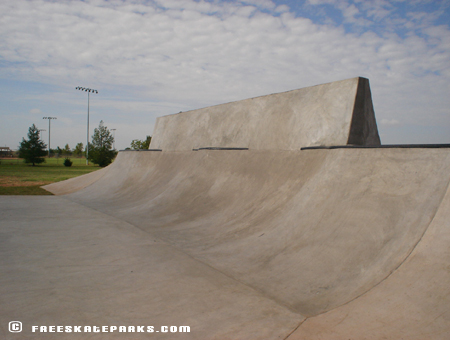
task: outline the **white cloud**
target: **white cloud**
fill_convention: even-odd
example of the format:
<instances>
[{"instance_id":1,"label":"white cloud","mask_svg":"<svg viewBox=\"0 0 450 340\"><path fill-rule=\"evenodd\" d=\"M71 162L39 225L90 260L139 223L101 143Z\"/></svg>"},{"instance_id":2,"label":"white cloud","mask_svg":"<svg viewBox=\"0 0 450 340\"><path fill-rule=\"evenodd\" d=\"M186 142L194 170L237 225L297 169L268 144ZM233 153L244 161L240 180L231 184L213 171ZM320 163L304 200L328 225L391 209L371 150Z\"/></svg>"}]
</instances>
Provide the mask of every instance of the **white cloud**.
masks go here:
<instances>
[{"instance_id":1,"label":"white cloud","mask_svg":"<svg viewBox=\"0 0 450 340\"><path fill-rule=\"evenodd\" d=\"M274 11L277 13L289 12L290 10L289 6L285 5L280 5L276 7Z\"/></svg>"},{"instance_id":2,"label":"white cloud","mask_svg":"<svg viewBox=\"0 0 450 340\"><path fill-rule=\"evenodd\" d=\"M348 21L356 21L355 16L359 14L359 12L358 8L354 5L353 4L351 5L347 5L342 8L342 11L344 16L347 20Z\"/></svg>"}]
</instances>

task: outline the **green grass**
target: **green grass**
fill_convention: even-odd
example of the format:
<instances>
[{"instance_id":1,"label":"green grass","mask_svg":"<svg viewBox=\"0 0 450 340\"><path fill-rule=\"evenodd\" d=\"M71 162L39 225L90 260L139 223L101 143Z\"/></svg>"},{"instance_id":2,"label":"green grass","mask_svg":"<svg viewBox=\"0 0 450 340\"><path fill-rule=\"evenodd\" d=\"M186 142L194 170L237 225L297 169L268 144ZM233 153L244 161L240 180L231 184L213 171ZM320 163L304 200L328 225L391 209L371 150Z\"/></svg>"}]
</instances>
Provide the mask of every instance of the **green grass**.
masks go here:
<instances>
[{"instance_id":1,"label":"green grass","mask_svg":"<svg viewBox=\"0 0 450 340\"><path fill-rule=\"evenodd\" d=\"M73 165L70 167L63 166L64 158L46 158L46 162L39 165L34 166L27 164L21 159L0 159L0 195L46 195L51 194L40 187L40 186L64 180L82 175L100 169L99 167L91 164L87 165L84 158L71 158Z\"/></svg>"},{"instance_id":2,"label":"green grass","mask_svg":"<svg viewBox=\"0 0 450 340\"><path fill-rule=\"evenodd\" d=\"M0 195L53 195L50 192L43 189L39 186L24 186L6 187L0 186Z\"/></svg>"}]
</instances>

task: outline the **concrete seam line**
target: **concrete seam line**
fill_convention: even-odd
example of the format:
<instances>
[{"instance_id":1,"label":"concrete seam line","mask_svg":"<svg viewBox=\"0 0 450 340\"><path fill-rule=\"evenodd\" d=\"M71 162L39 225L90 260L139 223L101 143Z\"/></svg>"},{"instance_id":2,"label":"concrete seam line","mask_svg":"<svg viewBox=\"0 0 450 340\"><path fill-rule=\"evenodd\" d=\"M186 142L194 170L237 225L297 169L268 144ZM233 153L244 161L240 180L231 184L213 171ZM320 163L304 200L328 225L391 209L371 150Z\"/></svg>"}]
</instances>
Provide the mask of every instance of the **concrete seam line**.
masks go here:
<instances>
[{"instance_id":1,"label":"concrete seam line","mask_svg":"<svg viewBox=\"0 0 450 340\"><path fill-rule=\"evenodd\" d=\"M303 323L307 321L310 317L307 317L299 323L298 326L293 329L283 340L287 340L290 336L300 328Z\"/></svg>"}]
</instances>

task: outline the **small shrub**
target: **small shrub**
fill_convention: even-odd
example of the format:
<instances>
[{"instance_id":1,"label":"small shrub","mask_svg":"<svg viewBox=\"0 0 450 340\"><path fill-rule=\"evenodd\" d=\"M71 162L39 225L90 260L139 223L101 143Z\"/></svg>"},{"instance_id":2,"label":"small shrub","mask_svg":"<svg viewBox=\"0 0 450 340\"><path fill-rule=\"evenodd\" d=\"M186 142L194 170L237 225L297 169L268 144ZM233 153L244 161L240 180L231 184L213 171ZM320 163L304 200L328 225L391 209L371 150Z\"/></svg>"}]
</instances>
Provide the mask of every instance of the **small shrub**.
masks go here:
<instances>
[{"instance_id":1,"label":"small shrub","mask_svg":"<svg viewBox=\"0 0 450 340\"><path fill-rule=\"evenodd\" d=\"M71 167L73 163L69 158L65 158L64 163L63 162L64 166L68 167Z\"/></svg>"}]
</instances>

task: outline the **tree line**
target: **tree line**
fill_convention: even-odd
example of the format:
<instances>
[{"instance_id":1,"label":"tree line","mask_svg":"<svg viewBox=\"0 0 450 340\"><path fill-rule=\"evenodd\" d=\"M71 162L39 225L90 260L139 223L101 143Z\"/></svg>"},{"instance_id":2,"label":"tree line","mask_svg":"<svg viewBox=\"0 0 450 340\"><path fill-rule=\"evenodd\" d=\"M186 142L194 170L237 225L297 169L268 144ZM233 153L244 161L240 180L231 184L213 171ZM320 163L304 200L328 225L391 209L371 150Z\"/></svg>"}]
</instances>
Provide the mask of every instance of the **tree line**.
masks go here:
<instances>
[{"instance_id":1,"label":"tree line","mask_svg":"<svg viewBox=\"0 0 450 340\"><path fill-rule=\"evenodd\" d=\"M59 146L55 149L50 149L49 153L46 144L41 139L39 130L34 123L30 128L27 135L28 139L23 138L18 151L19 157L24 159L26 163L32 163L33 166L46 162L44 157L50 153L50 157L54 156L58 157L62 156L66 157L66 164L72 164L67 157L74 156L79 157L86 156L86 148L82 143L78 143L73 150L67 143L62 150ZM114 142L114 138L110 130L104 124L101 120L97 129L95 128L89 146L88 159L93 163L103 167L110 164L117 154L117 150L113 148ZM129 149L148 149L151 141L151 136L147 136L145 140L134 139L131 143Z\"/></svg>"},{"instance_id":2,"label":"tree line","mask_svg":"<svg viewBox=\"0 0 450 340\"><path fill-rule=\"evenodd\" d=\"M71 156L80 157L85 156L86 152L86 149L83 143L78 143L75 148L71 149L69 145L70 144L66 144L64 148L60 148L58 145L55 149L50 148L50 157L54 157L54 156L58 157L63 156Z\"/></svg>"}]
</instances>

